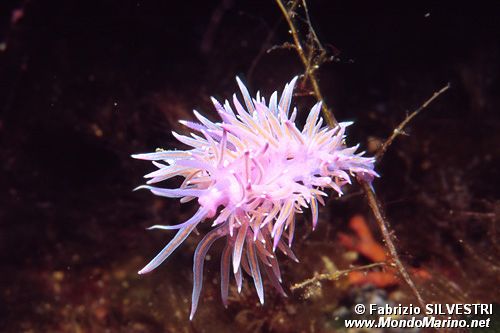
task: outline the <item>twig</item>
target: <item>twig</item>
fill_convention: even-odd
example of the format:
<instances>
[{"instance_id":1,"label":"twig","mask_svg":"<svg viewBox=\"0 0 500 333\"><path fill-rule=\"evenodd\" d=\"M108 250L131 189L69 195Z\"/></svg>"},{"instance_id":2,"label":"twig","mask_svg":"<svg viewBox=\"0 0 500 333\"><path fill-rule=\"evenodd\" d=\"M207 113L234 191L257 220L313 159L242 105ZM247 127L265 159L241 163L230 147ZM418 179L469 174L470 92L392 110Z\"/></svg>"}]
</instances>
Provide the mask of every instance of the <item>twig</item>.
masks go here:
<instances>
[{"instance_id":1,"label":"twig","mask_svg":"<svg viewBox=\"0 0 500 333\"><path fill-rule=\"evenodd\" d=\"M400 259L390 233L389 223L384 216L379 202L370 184L363 181L361 184L367 198L368 202L380 229L389 252L390 258L389 260L390 264L397 268L398 272L408 285L417 299L420 306L425 309L425 303L421 295ZM289 26L292 35L296 50L304 66L307 75L313 87L317 99L323 101L323 114L328 125L332 127L336 126L337 122L329 110L326 104L323 100L315 74L311 69L311 64L305 54L298 35L296 27L287 10L281 0L275 0L277 4L284 16ZM443 92L449 88L447 86L424 103L421 108L408 117L403 122L400 130L402 130L406 124L422 110L426 107ZM385 151L393 140L400 133L397 133L394 137L385 143ZM313 64L317 67L321 64Z\"/></svg>"},{"instance_id":2,"label":"twig","mask_svg":"<svg viewBox=\"0 0 500 333\"><path fill-rule=\"evenodd\" d=\"M341 270L331 273L316 274L311 278L305 280L301 282L295 284L290 287L292 291L303 288L311 284L321 281L333 281L337 280L341 277L355 271L365 270L386 265L386 262L379 262L366 265L354 267L349 269Z\"/></svg>"},{"instance_id":3,"label":"twig","mask_svg":"<svg viewBox=\"0 0 500 333\"><path fill-rule=\"evenodd\" d=\"M326 52L323 47L321 42L318 37L312 25L306 0L302 0L302 4L304 8L304 10L306 17L306 21L309 28L309 31L312 36L314 40L317 44L320 50L321 54L323 54L323 56Z\"/></svg>"},{"instance_id":4,"label":"twig","mask_svg":"<svg viewBox=\"0 0 500 333\"><path fill-rule=\"evenodd\" d=\"M306 76L309 80L312 86L315 96L318 101L322 101L324 100L322 95L315 75L315 71L317 64L312 64L306 55L302 46L297 30L288 10L286 9L281 0L275 0L282 13L290 29L291 34L295 45L295 49L306 70ZM333 115L327 107L326 103L322 103L322 111L326 121L331 127L335 127L338 123Z\"/></svg>"},{"instance_id":5,"label":"twig","mask_svg":"<svg viewBox=\"0 0 500 333\"><path fill-rule=\"evenodd\" d=\"M430 105L433 101L450 88L450 82L448 84L436 92L417 109L405 118L393 131L392 135L382 144L378 150L375 155L377 162L381 162L380 161L390 145L392 144L396 137L402 134L404 129L413 118Z\"/></svg>"},{"instance_id":6,"label":"twig","mask_svg":"<svg viewBox=\"0 0 500 333\"><path fill-rule=\"evenodd\" d=\"M364 181L360 183L366 195L368 203L374 215L376 221L381 231L385 243L389 251L390 259L390 265L394 266L410 288L416 297L421 308L424 309L426 304L402 262L401 261L391 236L389 222L385 217L379 202L370 184Z\"/></svg>"}]
</instances>

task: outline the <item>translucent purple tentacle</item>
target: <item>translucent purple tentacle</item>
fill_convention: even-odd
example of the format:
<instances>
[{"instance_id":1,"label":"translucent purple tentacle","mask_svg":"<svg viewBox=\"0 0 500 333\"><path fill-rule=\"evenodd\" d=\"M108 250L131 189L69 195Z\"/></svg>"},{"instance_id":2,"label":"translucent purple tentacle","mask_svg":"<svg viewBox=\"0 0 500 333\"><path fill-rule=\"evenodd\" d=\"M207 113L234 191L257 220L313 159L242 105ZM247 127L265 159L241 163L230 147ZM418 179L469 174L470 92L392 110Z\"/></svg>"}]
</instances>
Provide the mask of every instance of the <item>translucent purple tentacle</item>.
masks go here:
<instances>
[{"instance_id":1,"label":"translucent purple tentacle","mask_svg":"<svg viewBox=\"0 0 500 333\"><path fill-rule=\"evenodd\" d=\"M185 126L193 130L200 132L204 130L207 130L207 127L203 125L189 121L180 120L179 123L180 123Z\"/></svg>"},{"instance_id":2,"label":"translucent purple tentacle","mask_svg":"<svg viewBox=\"0 0 500 333\"><path fill-rule=\"evenodd\" d=\"M245 242L245 237L247 233L248 228L249 224L244 222L239 228L234 247L233 256L233 271L235 274L240 265L241 260L242 256L243 247Z\"/></svg>"},{"instance_id":3,"label":"translucent purple tentacle","mask_svg":"<svg viewBox=\"0 0 500 333\"><path fill-rule=\"evenodd\" d=\"M242 272L244 271L247 275L252 276L251 270L249 265L247 255L245 254L242 256L241 263L241 267L243 268ZM246 248L244 251L245 251L246 254Z\"/></svg>"},{"instance_id":4,"label":"translucent purple tentacle","mask_svg":"<svg viewBox=\"0 0 500 333\"><path fill-rule=\"evenodd\" d=\"M251 98L247 88L246 87L240 79L239 77L236 77L236 80L239 87L242 93L245 103L250 114L253 114L255 108L252 101L252 98Z\"/></svg>"},{"instance_id":5,"label":"translucent purple tentacle","mask_svg":"<svg viewBox=\"0 0 500 333\"><path fill-rule=\"evenodd\" d=\"M281 240L278 244L278 247L282 252L293 260L297 262L299 262L298 258L296 256L289 246L286 244Z\"/></svg>"},{"instance_id":6,"label":"translucent purple tentacle","mask_svg":"<svg viewBox=\"0 0 500 333\"><path fill-rule=\"evenodd\" d=\"M156 257L152 260L142 269L137 273L144 274L149 272L153 270L159 266L163 261L167 259L170 255L190 234L201 220L201 217L199 221L194 222L180 229L174 237L160 252Z\"/></svg>"},{"instance_id":7,"label":"translucent purple tentacle","mask_svg":"<svg viewBox=\"0 0 500 333\"><path fill-rule=\"evenodd\" d=\"M240 293L242 289L242 284L243 278L242 274L241 267L240 267L237 272L234 273L235 278L237 286L238 293Z\"/></svg>"},{"instance_id":8,"label":"translucent purple tentacle","mask_svg":"<svg viewBox=\"0 0 500 333\"><path fill-rule=\"evenodd\" d=\"M274 288L284 297L287 297L287 295L282 286L281 285L280 281L279 281L274 273L272 268L267 266L264 266L264 270L266 274L266 275Z\"/></svg>"},{"instance_id":9,"label":"translucent purple tentacle","mask_svg":"<svg viewBox=\"0 0 500 333\"><path fill-rule=\"evenodd\" d=\"M264 304L264 297L263 284L259 266L258 259L256 252L255 246L252 240L250 235L248 235L247 246L247 257L254 283L259 299L261 304Z\"/></svg>"},{"instance_id":10,"label":"translucent purple tentacle","mask_svg":"<svg viewBox=\"0 0 500 333\"><path fill-rule=\"evenodd\" d=\"M131 155L132 157L136 159L149 160L153 161L154 160L168 160L180 158L184 158L188 157L190 153L188 151L176 150L172 150L170 151L160 151L152 153L136 154Z\"/></svg>"},{"instance_id":11,"label":"translucent purple tentacle","mask_svg":"<svg viewBox=\"0 0 500 333\"><path fill-rule=\"evenodd\" d=\"M219 238L226 234L226 228L223 226L208 232L205 237L201 240L195 251L194 257L193 270L193 278L194 282L192 296L192 303L191 307L190 320L192 320L197 308L200 294L201 292L203 280L203 271L204 261L207 253L212 244Z\"/></svg>"},{"instance_id":12,"label":"translucent purple tentacle","mask_svg":"<svg viewBox=\"0 0 500 333\"><path fill-rule=\"evenodd\" d=\"M313 198L312 200L311 198L311 207L312 217L312 221L313 231L316 228L318 219L318 207L317 200Z\"/></svg>"},{"instance_id":13,"label":"translucent purple tentacle","mask_svg":"<svg viewBox=\"0 0 500 333\"><path fill-rule=\"evenodd\" d=\"M179 198L183 197L188 196L198 197L202 195L206 192L205 190L193 189L171 189L159 188L147 185L142 185L138 187L133 190L146 189L150 190L153 194L160 196L172 198Z\"/></svg>"},{"instance_id":14,"label":"translucent purple tentacle","mask_svg":"<svg viewBox=\"0 0 500 333\"><path fill-rule=\"evenodd\" d=\"M227 309L228 304L229 284L230 275L231 243L228 237L225 246L222 253L220 266L221 264L221 296L223 304Z\"/></svg>"},{"instance_id":15,"label":"translucent purple tentacle","mask_svg":"<svg viewBox=\"0 0 500 333\"><path fill-rule=\"evenodd\" d=\"M271 268L274 275L278 281L280 284L282 280L281 276L281 272L280 269L279 264L276 257L274 256L269 259L272 265Z\"/></svg>"},{"instance_id":16,"label":"translucent purple tentacle","mask_svg":"<svg viewBox=\"0 0 500 333\"><path fill-rule=\"evenodd\" d=\"M296 77L298 76L294 77L290 83L286 84L285 88L282 95L279 103L279 107L284 114L286 120L288 117L289 110L293 92L294 87L298 77Z\"/></svg>"}]
</instances>

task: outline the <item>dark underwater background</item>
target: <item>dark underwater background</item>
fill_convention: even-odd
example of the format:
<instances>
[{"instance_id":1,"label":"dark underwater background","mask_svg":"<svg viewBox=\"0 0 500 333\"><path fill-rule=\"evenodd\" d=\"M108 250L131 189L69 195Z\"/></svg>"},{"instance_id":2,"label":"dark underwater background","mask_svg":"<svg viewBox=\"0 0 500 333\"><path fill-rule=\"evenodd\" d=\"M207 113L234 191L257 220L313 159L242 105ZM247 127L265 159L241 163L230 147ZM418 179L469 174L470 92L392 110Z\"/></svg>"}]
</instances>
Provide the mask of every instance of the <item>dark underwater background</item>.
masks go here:
<instances>
[{"instance_id":1,"label":"dark underwater background","mask_svg":"<svg viewBox=\"0 0 500 333\"><path fill-rule=\"evenodd\" d=\"M361 216L377 240L380 236L359 187L354 185L342 200L331 198L321 210L318 230L311 232L309 212L301 216L294 247L301 264L280 257L288 298L282 298L266 285L266 305L260 306L252 286L247 282L240 296L232 286L229 308L224 310L218 294L220 244L214 247L205 266L205 281L198 313L192 323L188 319L192 282L192 253L201 236L192 236L168 261L152 273L141 277L136 273L172 236L169 232L145 231L152 224L177 224L192 215L195 206L131 190L143 182L142 176L154 169L152 165L130 158L131 154L162 148L183 148L169 132L186 130L176 121L183 119L193 120L192 108L216 120L209 96L229 100L237 89L235 75L241 75L252 92L268 96L304 70L295 52L287 48L266 51L291 39L275 1L57 1L21 0L0 2L0 332L342 332L342 319L352 315L351 305L358 302L416 303L404 283L354 282L346 277L314 284L311 288L291 291L289 287L314 275L373 262L371 258L341 244L339 234L357 235L349 226L353 216ZM498 2L416 1L384 2L310 0L309 11L315 30L334 61L324 64L318 74L323 95L339 120L355 120L348 133L349 144L360 143L364 150L387 137L404 117L449 82L452 87L411 123L406 134L398 138L377 168L382 177L373 183L395 233L401 257L415 275L417 285L427 302L500 302L498 215L500 211L500 14ZM315 102L312 96L297 96L294 101L304 115Z\"/></svg>"}]
</instances>

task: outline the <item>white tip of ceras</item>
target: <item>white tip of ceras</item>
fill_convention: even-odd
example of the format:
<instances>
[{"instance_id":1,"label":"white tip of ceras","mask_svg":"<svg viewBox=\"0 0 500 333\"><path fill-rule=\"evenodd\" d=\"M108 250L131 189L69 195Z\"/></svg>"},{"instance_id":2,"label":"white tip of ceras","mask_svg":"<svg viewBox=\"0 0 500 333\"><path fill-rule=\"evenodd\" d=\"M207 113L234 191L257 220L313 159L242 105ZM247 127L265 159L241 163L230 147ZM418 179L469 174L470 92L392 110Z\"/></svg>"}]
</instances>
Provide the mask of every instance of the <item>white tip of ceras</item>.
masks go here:
<instances>
[{"instance_id":1,"label":"white tip of ceras","mask_svg":"<svg viewBox=\"0 0 500 333\"><path fill-rule=\"evenodd\" d=\"M220 104L218 100L212 96L210 96L210 98L213 104Z\"/></svg>"},{"instance_id":2,"label":"white tip of ceras","mask_svg":"<svg viewBox=\"0 0 500 333\"><path fill-rule=\"evenodd\" d=\"M148 227L145 229L149 231L152 230L159 229L166 230L171 229L167 226L161 225L155 225Z\"/></svg>"},{"instance_id":3,"label":"white tip of ceras","mask_svg":"<svg viewBox=\"0 0 500 333\"><path fill-rule=\"evenodd\" d=\"M237 83L239 86L243 85L244 86L243 82L242 81L239 77L240 76L236 76L236 79Z\"/></svg>"},{"instance_id":4,"label":"white tip of ceras","mask_svg":"<svg viewBox=\"0 0 500 333\"><path fill-rule=\"evenodd\" d=\"M133 192L143 189L147 189L147 186L143 185L141 185L136 187L132 190Z\"/></svg>"}]
</instances>

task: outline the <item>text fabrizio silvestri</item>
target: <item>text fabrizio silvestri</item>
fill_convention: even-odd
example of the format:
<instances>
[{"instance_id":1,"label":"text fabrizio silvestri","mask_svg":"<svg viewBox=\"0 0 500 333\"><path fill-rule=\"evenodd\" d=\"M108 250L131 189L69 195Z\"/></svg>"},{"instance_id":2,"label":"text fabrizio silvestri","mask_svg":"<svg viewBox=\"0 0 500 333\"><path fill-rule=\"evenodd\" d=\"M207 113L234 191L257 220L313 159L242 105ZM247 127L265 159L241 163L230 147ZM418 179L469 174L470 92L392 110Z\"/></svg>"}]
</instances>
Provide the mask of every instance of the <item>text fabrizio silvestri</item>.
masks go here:
<instances>
[{"instance_id":1,"label":"text fabrizio silvestri","mask_svg":"<svg viewBox=\"0 0 500 333\"><path fill-rule=\"evenodd\" d=\"M468 315L472 314L477 315L493 315L493 308L492 304L463 304L457 303L455 304L427 304L425 308L425 315ZM388 315L419 315L423 312L420 307L412 305L401 305L391 306L387 304L384 306L380 306L376 304L369 304L369 314Z\"/></svg>"}]
</instances>

